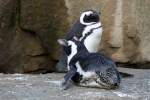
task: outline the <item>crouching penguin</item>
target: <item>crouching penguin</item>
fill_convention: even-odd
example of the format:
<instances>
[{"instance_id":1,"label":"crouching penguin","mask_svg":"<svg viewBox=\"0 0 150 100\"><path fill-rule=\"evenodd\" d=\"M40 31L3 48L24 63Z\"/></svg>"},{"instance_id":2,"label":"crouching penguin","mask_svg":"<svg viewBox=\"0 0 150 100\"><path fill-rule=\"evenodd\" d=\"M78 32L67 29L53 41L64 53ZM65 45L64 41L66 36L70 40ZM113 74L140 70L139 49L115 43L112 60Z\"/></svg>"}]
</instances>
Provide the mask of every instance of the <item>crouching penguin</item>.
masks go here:
<instances>
[{"instance_id":1,"label":"crouching penguin","mask_svg":"<svg viewBox=\"0 0 150 100\"><path fill-rule=\"evenodd\" d=\"M80 86L92 87L96 87L108 89L115 89L119 87L121 80L121 78L118 70L117 70L115 62L111 59L107 57L100 53L90 53L85 46L84 41L78 41L76 37L72 38L74 39L68 41L64 39L59 39L58 42L61 45L65 48L66 48L66 51L71 51L69 52L70 53L66 52L67 56L67 65L69 69L67 73L64 78L64 82L62 84L63 89L67 89L70 85L71 84L76 84Z\"/></svg>"}]
</instances>

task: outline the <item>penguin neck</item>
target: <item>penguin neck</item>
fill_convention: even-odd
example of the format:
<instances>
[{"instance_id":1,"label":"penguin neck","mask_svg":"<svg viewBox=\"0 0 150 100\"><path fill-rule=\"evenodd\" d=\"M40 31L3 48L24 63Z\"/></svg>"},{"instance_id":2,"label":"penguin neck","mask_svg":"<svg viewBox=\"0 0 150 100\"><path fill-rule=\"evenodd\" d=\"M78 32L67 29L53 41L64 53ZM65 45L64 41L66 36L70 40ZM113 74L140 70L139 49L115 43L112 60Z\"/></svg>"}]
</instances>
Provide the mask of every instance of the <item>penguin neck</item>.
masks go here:
<instances>
[{"instance_id":1,"label":"penguin neck","mask_svg":"<svg viewBox=\"0 0 150 100\"><path fill-rule=\"evenodd\" d=\"M77 46L77 52L79 56L81 56L84 59L85 58L90 54L87 48L86 48L86 46L84 45L83 41L80 42L80 45ZM79 50L78 48L80 48ZM79 47L79 46L81 46ZM82 49L81 49L82 48Z\"/></svg>"},{"instance_id":2,"label":"penguin neck","mask_svg":"<svg viewBox=\"0 0 150 100\"><path fill-rule=\"evenodd\" d=\"M102 28L101 22L97 22L97 23L90 25L86 26L83 31L82 33L82 37L80 38L80 42L81 40L84 41L83 39L84 39L91 34L92 34L93 30L100 28ZM87 36L86 37L86 35L87 35Z\"/></svg>"}]
</instances>

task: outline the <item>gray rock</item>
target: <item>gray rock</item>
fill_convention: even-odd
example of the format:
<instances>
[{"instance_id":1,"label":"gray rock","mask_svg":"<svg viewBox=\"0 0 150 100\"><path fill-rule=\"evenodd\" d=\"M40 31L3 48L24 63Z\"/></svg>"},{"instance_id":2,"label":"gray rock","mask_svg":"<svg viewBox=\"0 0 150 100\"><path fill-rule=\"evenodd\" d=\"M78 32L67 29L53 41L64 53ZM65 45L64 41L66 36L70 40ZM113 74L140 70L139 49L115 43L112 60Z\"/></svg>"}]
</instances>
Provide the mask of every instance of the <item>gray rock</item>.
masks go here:
<instances>
[{"instance_id":1,"label":"gray rock","mask_svg":"<svg viewBox=\"0 0 150 100\"><path fill-rule=\"evenodd\" d=\"M64 91L60 91L60 81L63 77L64 74L57 73L45 74L36 75L20 74L0 74L0 88L1 86L0 93L0 100L149 100L150 98L150 74L149 76L150 70L142 70L134 69L120 68L119 70L126 72L128 72L134 74L134 78L127 78L123 79L120 88L116 90L108 90L92 88L80 87L75 86L69 89Z\"/></svg>"}]
</instances>

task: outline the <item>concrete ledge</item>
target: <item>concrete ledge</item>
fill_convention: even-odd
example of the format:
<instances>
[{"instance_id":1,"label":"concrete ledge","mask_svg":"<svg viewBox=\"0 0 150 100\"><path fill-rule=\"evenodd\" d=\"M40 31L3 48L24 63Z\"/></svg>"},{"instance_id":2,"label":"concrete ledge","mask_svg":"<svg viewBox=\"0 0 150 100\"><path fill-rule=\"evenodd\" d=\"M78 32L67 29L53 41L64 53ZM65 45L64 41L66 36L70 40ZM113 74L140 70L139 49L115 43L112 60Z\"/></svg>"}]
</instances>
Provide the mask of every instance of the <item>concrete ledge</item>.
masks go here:
<instances>
[{"instance_id":1,"label":"concrete ledge","mask_svg":"<svg viewBox=\"0 0 150 100\"><path fill-rule=\"evenodd\" d=\"M78 87L75 86L69 89L64 91L60 91L59 85L62 78L64 74L57 73L45 74L30 75L16 74L0 74L0 100L150 100L150 70L143 70L133 69L123 68L119 68L119 70L130 73L131 73L135 74L133 78L127 78L123 79L120 88L116 90L110 90L98 89L92 88Z\"/></svg>"}]
</instances>

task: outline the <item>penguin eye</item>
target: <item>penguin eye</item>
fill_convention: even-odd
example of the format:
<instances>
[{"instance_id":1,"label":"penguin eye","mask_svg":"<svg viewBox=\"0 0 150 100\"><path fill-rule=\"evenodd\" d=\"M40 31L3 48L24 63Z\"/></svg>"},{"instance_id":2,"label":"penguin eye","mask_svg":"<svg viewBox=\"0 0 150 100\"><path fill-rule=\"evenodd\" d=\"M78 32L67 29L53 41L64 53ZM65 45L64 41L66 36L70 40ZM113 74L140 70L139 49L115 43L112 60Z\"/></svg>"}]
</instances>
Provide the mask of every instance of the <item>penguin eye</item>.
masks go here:
<instances>
[{"instance_id":1,"label":"penguin eye","mask_svg":"<svg viewBox=\"0 0 150 100\"><path fill-rule=\"evenodd\" d=\"M92 13L87 15L85 14L83 21L84 19L84 22L90 23L91 22L98 22L99 20L99 16L95 14Z\"/></svg>"},{"instance_id":2,"label":"penguin eye","mask_svg":"<svg viewBox=\"0 0 150 100\"><path fill-rule=\"evenodd\" d=\"M89 17L87 16L89 15L85 14L84 18Z\"/></svg>"}]
</instances>

